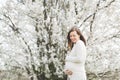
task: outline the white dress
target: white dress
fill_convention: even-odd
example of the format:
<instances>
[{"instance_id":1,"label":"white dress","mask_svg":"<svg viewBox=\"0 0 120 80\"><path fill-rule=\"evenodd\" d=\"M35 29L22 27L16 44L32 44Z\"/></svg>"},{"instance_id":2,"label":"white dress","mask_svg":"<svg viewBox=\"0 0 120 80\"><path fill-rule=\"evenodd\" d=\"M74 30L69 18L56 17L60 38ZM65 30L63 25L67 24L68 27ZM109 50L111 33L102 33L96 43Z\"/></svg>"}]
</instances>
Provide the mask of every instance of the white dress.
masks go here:
<instances>
[{"instance_id":1,"label":"white dress","mask_svg":"<svg viewBox=\"0 0 120 80\"><path fill-rule=\"evenodd\" d=\"M86 75L85 67L86 53L86 48L83 42L83 41L80 40L76 42L73 47L71 51L69 51L71 52L67 54L65 61L65 70L69 69L70 70L73 72L72 75L68 75L68 80L87 80Z\"/></svg>"}]
</instances>

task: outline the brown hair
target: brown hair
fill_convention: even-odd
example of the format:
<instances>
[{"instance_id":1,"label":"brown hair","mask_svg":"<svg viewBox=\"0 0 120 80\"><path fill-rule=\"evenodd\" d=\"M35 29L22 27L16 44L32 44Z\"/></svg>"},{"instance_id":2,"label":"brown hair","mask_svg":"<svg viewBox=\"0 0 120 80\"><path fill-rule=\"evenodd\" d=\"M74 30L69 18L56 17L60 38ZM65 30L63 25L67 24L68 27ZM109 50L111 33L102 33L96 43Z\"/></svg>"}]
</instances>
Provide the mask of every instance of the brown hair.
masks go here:
<instances>
[{"instance_id":1,"label":"brown hair","mask_svg":"<svg viewBox=\"0 0 120 80\"><path fill-rule=\"evenodd\" d=\"M75 27L72 27L68 33L67 37L68 41L68 48L71 49L72 49L73 45L73 44L70 39L70 33L74 31L76 31L79 36L80 34L80 40L82 40L86 46L86 41L84 37L79 29L80 28L78 28L74 26Z\"/></svg>"}]
</instances>

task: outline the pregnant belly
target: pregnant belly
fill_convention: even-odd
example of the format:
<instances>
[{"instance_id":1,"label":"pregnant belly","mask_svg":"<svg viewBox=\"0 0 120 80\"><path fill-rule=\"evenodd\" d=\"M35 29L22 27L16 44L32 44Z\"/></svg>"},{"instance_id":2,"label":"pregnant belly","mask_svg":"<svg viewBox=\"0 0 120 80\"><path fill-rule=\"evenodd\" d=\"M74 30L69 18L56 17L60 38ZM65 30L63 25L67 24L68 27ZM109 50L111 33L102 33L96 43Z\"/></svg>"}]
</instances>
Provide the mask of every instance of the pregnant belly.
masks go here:
<instances>
[{"instance_id":1,"label":"pregnant belly","mask_svg":"<svg viewBox=\"0 0 120 80\"><path fill-rule=\"evenodd\" d=\"M80 63L78 63L66 62L65 67L65 69L68 69L72 71L79 72L83 71L84 72L85 71L84 66L84 64Z\"/></svg>"}]
</instances>

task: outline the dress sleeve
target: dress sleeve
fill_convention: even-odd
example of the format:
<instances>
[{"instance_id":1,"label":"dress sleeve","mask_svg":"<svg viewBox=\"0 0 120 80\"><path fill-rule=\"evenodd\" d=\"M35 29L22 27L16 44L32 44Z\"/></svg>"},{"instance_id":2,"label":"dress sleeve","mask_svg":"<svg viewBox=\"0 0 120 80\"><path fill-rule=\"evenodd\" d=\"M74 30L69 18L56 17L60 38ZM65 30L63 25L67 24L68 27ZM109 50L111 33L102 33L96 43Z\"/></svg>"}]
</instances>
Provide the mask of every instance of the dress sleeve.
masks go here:
<instances>
[{"instance_id":1,"label":"dress sleeve","mask_svg":"<svg viewBox=\"0 0 120 80\"><path fill-rule=\"evenodd\" d=\"M76 54L76 56L74 56L70 55L66 57L66 61L71 62L80 63L85 62L86 58L86 48L83 42L81 41L77 43L75 44L77 45L75 45L73 54Z\"/></svg>"}]
</instances>

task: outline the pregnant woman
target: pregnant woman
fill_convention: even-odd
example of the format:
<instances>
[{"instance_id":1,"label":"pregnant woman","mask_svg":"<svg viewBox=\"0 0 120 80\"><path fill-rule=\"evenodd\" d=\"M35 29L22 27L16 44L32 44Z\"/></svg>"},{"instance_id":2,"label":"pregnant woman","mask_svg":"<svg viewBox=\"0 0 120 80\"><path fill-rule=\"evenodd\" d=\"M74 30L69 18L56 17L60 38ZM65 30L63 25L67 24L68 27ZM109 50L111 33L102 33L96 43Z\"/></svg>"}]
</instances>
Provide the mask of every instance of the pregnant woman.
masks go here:
<instances>
[{"instance_id":1,"label":"pregnant woman","mask_svg":"<svg viewBox=\"0 0 120 80\"><path fill-rule=\"evenodd\" d=\"M69 80L87 80L86 77L85 65L86 55L86 46L85 48L86 43L85 39L78 28L76 27L72 27L70 31L69 30L67 38L68 40L68 44L69 52L66 56L65 61L65 67L64 71L66 75L67 74L68 77L66 78Z\"/></svg>"}]
</instances>

